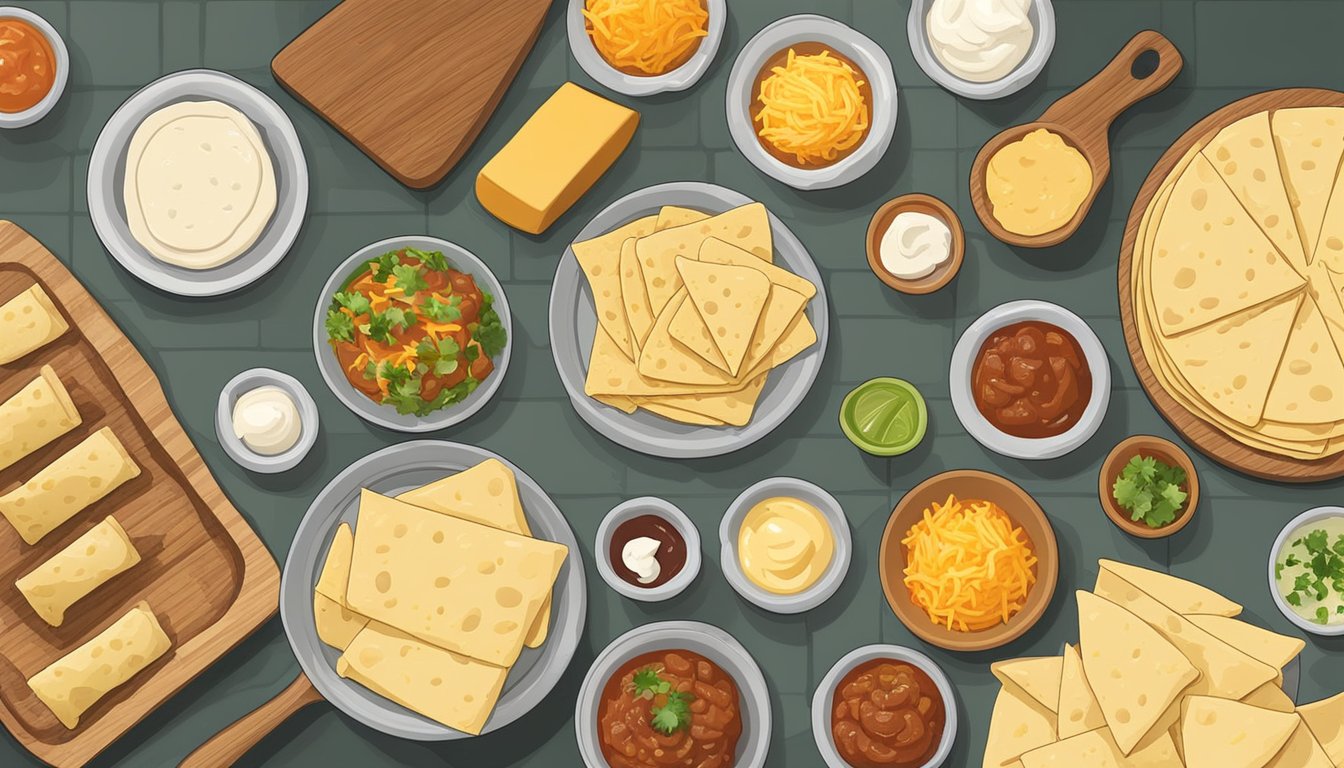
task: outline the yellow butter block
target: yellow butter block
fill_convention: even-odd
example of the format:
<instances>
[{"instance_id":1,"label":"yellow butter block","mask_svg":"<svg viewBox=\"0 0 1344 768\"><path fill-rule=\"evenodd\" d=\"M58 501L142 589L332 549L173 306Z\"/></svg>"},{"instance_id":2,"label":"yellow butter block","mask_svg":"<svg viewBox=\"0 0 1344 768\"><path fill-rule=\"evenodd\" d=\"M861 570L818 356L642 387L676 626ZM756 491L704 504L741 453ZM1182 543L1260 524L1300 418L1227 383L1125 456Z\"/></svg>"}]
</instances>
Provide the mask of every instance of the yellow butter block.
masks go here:
<instances>
[{"instance_id":1,"label":"yellow butter block","mask_svg":"<svg viewBox=\"0 0 1344 768\"><path fill-rule=\"evenodd\" d=\"M541 106L510 141L487 163L478 175L476 189L478 199L485 208L506 224L530 234L540 234L583 195L612 164L628 144L639 122L639 113L594 94L572 83L565 83Z\"/></svg>"}]
</instances>

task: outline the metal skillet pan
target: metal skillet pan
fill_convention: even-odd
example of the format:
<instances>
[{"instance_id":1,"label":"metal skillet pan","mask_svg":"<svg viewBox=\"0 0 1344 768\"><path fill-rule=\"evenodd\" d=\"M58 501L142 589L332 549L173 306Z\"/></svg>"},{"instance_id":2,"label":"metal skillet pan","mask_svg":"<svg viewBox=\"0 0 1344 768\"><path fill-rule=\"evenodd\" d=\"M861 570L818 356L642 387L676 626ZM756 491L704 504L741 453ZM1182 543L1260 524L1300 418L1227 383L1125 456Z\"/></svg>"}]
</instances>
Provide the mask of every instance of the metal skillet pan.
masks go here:
<instances>
[{"instance_id":1,"label":"metal skillet pan","mask_svg":"<svg viewBox=\"0 0 1344 768\"><path fill-rule=\"evenodd\" d=\"M482 732L487 733L502 728L528 712L551 691L572 659L583 631L586 614L586 589L577 541L560 510L535 481L508 461L480 448L450 442L426 440L404 443L381 450L356 462L337 476L317 495L298 527L282 572L280 614L287 638L302 668L298 678L279 694L202 745L182 763L182 768L231 764L289 716L308 704L325 699L355 720L387 734L419 741L444 741L471 737L417 714L335 673L339 651L318 641L314 619L312 594L333 533L341 521L355 525L361 487L391 496L432 482L494 457L513 469L526 518L535 537L566 545L570 550L553 589L552 627L547 640L537 649L526 649L510 672L496 707Z\"/></svg>"}]
</instances>

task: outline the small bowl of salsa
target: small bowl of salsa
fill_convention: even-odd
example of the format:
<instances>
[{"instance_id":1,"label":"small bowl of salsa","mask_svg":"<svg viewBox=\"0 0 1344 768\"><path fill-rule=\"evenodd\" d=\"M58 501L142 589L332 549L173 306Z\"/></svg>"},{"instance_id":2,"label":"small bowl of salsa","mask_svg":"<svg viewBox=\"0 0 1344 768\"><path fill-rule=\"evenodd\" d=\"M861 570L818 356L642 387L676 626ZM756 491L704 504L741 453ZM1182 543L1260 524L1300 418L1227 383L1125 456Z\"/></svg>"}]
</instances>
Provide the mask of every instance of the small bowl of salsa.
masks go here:
<instances>
[{"instance_id":1,"label":"small bowl of salsa","mask_svg":"<svg viewBox=\"0 0 1344 768\"><path fill-rule=\"evenodd\" d=\"M1096 334L1078 315L1058 305L1036 299L1005 303L985 313L968 327L954 348L950 369L950 388L954 409L962 425L978 442L996 453L1020 459L1053 459L1075 450L1095 434L1105 416L1110 396L1110 367L1106 352Z\"/></svg>"},{"instance_id":2,"label":"small bowl of salsa","mask_svg":"<svg viewBox=\"0 0 1344 768\"><path fill-rule=\"evenodd\" d=\"M51 111L65 90L69 72L69 54L64 42L52 25L39 15L21 8L3 7L0 11L0 128L20 128L36 123Z\"/></svg>"},{"instance_id":3,"label":"small bowl of salsa","mask_svg":"<svg viewBox=\"0 0 1344 768\"><path fill-rule=\"evenodd\" d=\"M955 742L958 722L954 689L944 672L927 656L909 648L880 644L861 647L845 655L829 670L816 689L811 708L813 735L827 768L931 768L945 763ZM893 729L880 727L886 722L904 723L904 727Z\"/></svg>"},{"instance_id":4,"label":"small bowl of salsa","mask_svg":"<svg viewBox=\"0 0 1344 768\"><path fill-rule=\"evenodd\" d=\"M597 568L604 581L615 591L625 597L642 602L657 602L670 599L684 591L697 576L701 566L700 538L697 527L679 508L663 499L649 496L632 499L613 508L601 522L596 537Z\"/></svg>"}]
</instances>

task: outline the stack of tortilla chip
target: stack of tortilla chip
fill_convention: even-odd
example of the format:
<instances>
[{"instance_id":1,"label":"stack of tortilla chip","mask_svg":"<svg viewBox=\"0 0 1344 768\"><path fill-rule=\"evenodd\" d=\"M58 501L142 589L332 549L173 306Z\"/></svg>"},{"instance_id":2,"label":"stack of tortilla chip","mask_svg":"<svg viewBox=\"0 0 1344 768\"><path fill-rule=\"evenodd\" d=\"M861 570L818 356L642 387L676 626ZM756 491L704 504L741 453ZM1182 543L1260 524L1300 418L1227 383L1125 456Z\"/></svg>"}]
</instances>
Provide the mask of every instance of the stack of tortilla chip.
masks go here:
<instances>
[{"instance_id":1,"label":"stack of tortilla chip","mask_svg":"<svg viewBox=\"0 0 1344 768\"><path fill-rule=\"evenodd\" d=\"M1199 140L1158 188L1143 216L1134 247L1131 281L1135 323L1141 349L1159 383L1180 405L1235 440L1254 449L1301 460L1314 460L1344 452L1344 184L1335 184L1344 154L1344 108L1298 108L1256 113Z\"/></svg>"},{"instance_id":2,"label":"stack of tortilla chip","mask_svg":"<svg viewBox=\"0 0 1344 768\"><path fill-rule=\"evenodd\" d=\"M1093 592L1077 592L1080 644L1066 645L1062 656L1017 659L995 663L991 669L1002 685L993 711L983 764L987 768L1166 768L1333 768L1344 764L1344 694L1299 708L1283 690L1282 668L1298 655L1306 643L1237 620L1241 606L1204 587L1166 574L1103 559Z\"/></svg>"},{"instance_id":3,"label":"stack of tortilla chip","mask_svg":"<svg viewBox=\"0 0 1344 768\"><path fill-rule=\"evenodd\" d=\"M752 203L714 216L672 205L591 240L575 243L573 250L590 284L598 320L584 392L597 401L631 414L638 408L678 422L706 426L743 426L749 422L770 371L814 344L818 338L804 310L817 289L811 282L774 264L769 215L762 204Z\"/></svg>"}]
</instances>

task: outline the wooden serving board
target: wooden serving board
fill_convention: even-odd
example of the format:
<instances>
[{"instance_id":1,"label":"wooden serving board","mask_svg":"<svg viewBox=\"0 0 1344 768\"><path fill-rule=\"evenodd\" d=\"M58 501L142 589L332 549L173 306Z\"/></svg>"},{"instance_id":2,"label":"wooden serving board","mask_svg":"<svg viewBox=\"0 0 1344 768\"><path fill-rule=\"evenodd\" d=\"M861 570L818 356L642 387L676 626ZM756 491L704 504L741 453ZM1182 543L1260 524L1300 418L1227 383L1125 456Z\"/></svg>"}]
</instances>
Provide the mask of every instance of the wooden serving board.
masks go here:
<instances>
[{"instance_id":1,"label":"wooden serving board","mask_svg":"<svg viewBox=\"0 0 1344 768\"><path fill-rule=\"evenodd\" d=\"M551 2L544 0L345 0L283 49L271 63L276 79L403 184L420 190L441 181L458 162L487 122L535 41Z\"/></svg>"},{"instance_id":2,"label":"wooden serving board","mask_svg":"<svg viewBox=\"0 0 1344 768\"><path fill-rule=\"evenodd\" d=\"M18 225L0 220L0 304L37 283L51 296L71 328L52 343L0 369L0 401L7 399L37 376L40 366L50 364L68 390L84 421L75 429L0 473L0 493L7 493L96 430L110 426L141 469L141 474L90 506L35 545L27 545L12 526L0 518L0 722L35 756L56 766L83 765L277 612L279 575L275 560L219 487L169 407L156 376L124 334L62 263ZM25 680L108 626L140 600L147 600L173 643L171 651L87 710L74 730L67 730L28 687ZM115 514L141 554L143 560L71 607L62 627L51 628L36 614L13 583L110 514Z\"/></svg>"},{"instance_id":3,"label":"wooden serving board","mask_svg":"<svg viewBox=\"0 0 1344 768\"><path fill-rule=\"evenodd\" d=\"M1236 441L1177 402L1158 382L1141 348L1134 319L1130 280L1136 238L1144 213L1165 179L1197 141L1240 119L1263 111L1282 108L1310 106L1344 107L1344 93L1323 89L1296 88L1263 92L1232 103L1210 114L1185 132L1160 158L1144 182L1132 208L1124 234L1118 264L1118 280L1122 325L1130 358L1144 390L1158 411L1187 441L1210 458L1232 469L1263 479L1296 483L1317 482L1344 476L1344 453L1315 461L1295 459L1254 449Z\"/></svg>"}]
</instances>

